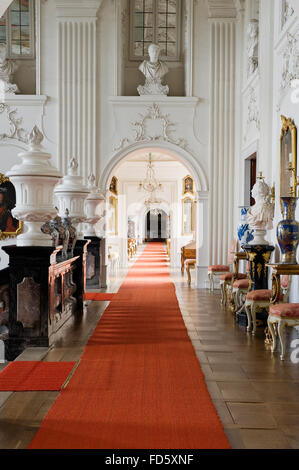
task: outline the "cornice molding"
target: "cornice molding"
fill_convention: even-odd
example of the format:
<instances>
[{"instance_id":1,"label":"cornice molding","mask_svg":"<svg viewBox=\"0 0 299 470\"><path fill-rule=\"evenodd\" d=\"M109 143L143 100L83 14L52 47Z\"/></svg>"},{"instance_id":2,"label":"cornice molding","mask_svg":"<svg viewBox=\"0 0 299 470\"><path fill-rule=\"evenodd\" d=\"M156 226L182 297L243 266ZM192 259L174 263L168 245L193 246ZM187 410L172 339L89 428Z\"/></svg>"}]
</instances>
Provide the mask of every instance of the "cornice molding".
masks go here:
<instances>
[{"instance_id":1,"label":"cornice molding","mask_svg":"<svg viewBox=\"0 0 299 470\"><path fill-rule=\"evenodd\" d=\"M55 0L56 6L56 17L63 20L64 19L71 18L75 19L94 18L97 16L97 12L102 4L103 0Z\"/></svg>"}]
</instances>

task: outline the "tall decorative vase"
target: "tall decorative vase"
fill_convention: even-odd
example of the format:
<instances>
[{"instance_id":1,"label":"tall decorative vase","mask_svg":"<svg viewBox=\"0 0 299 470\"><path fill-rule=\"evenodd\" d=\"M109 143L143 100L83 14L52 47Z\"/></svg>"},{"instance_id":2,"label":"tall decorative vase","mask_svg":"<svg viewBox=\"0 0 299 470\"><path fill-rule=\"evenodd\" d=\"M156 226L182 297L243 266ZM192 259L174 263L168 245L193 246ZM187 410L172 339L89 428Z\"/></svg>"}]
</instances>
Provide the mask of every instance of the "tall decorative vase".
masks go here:
<instances>
[{"instance_id":1,"label":"tall decorative vase","mask_svg":"<svg viewBox=\"0 0 299 470\"><path fill-rule=\"evenodd\" d=\"M249 224L246 219L246 216L249 209L249 206L238 206L241 210L241 216L237 231L239 241L240 241L241 248L243 244L248 244L254 238L253 235L254 230L249 228Z\"/></svg>"},{"instance_id":2,"label":"tall decorative vase","mask_svg":"<svg viewBox=\"0 0 299 470\"><path fill-rule=\"evenodd\" d=\"M53 191L57 183L62 177L61 173L51 163L51 154L46 152L42 146L43 134L35 125L29 136L28 143L29 149L23 152L18 155L23 161L13 166L10 171L6 174L14 185L16 190L16 205L12 212L13 216L24 223L24 230L17 238L16 243L18 247L39 246L52 246L52 240L50 234L41 232L41 227L44 223L53 218L58 214L53 203Z\"/></svg>"},{"instance_id":3,"label":"tall decorative vase","mask_svg":"<svg viewBox=\"0 0 299 470\"><path fill-rule=\"evenodd\" d=\"M298 197L280 197L283 210L283 220L280 221L277 226L277 238L281 253L282 257L281 262L285 264L297 264L296 259L296 254L299 238L299 223L295 219L295 213L297 201Z\"/></svg>"},{"instance_id":4,"label":"tall decorative vase","mask_svg":"<svg viewBox=\"0 0 299 470\"><path fill-rule=\"evenodd\" d=\"M104 205L105 199L103 195L99 191L95 183L96 180L94 175L90 174L88 178L88 189L90 192L88 196L85 200L85 210L86 218L84 222L84 237L95 237L96 235L95 226L98 221L103 217L98 214L98 210L101 203Z\"/></svg>"},{"instance_id":5,"label":"tall decorative vase","mask_svg":"<svg viewBox=\"0 0 299 470\"><path fill-rule=\"evenodd\" d=\"M58 207L60 217L64 217L66 209L69 211L69 217L77 232L77 239L81 240L85 239L83 233L80 229L80 224L86 220L86 216L85 212L84 203L90 192L88 188L83 185L83 178L78 175L78 161L76 158L72 158L69 163L67 175L64 176L59 184L55 186L54 193Z\"/></svg>"}]
</instances>

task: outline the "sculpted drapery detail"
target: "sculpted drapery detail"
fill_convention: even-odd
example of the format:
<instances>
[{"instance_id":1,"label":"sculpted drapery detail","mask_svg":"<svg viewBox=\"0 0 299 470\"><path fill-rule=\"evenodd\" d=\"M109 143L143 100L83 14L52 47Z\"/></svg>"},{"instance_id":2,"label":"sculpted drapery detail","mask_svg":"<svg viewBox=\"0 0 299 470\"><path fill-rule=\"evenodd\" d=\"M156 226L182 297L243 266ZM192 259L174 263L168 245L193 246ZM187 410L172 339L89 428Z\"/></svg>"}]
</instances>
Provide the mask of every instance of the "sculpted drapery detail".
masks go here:
<instances>
[{"instance_id":1,"label":"sculpted drapery detail","mask_svg":"<svg viewBox=\"0 0 299 470\"><path fill-rule=\"evenodd\" d=\"M281 91L287 88L290 88L293 80L299 79L299 46L298 35L295 36L287 32L287 41L284 49L282 55L282 74L280 86Z\"/></svg>"},{"instance_id":2,"label":"sculpted drapery detail","mask_svg":"<svg viewBox=\"0 0 299 470\"><path fill-rule=\"evenodd\" d=\"M130 124L134 133L134 139L122 138L118 146L114 148L114 152L123 148L126 144L130 144L136 142L143 142L162 141L174 144L184 149L186 149L188 145L186 140L182 138L175 139L171 135L174 130L175 124L169 120L169 114L162 115L159 106L155 103L148 107L146 114L140 114L140 120ZM160 122L160 128L153 133L148 128L148 124L151 120L154 121Z\"/></svg>"},{"instance_id":3,"label":"sculpted drapery detail","mask_svg":"<svg viewBox=\"0 0 299 470\"><path fill-rule=\"evenodd\" d=\"M256 90L252 87L250 87L249 92L249 97L247 109L248 109L246 126L244 134L244 141L246 141L247 136L251 123L254 122L256 127L259 132L260 128L260 124L259 107L257 101Z\"/></svg>"}]
</instances>

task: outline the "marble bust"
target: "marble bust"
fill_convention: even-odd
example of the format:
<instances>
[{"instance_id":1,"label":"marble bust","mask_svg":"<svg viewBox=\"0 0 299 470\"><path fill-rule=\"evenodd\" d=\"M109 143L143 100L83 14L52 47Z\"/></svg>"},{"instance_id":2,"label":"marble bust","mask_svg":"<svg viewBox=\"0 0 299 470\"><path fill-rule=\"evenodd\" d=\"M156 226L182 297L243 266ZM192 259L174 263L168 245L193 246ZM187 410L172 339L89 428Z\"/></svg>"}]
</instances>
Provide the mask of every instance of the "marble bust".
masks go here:
<instances>
[{"instance_id":1,"label":"marble bust","mask_svg":"<svg viewBox=\"0 0 299 470\"><path fill-rule=\"evenodd\" d=\"M14 94L19 91L19 90L16 84L12 84L11 82L13 75L17 68L15 61L7 59L7 50L5 44L0 44L0 85L4 93Z\"/></svg>"},{"instance_id":2,"label":"marble bust","mask_svg":"<svg viewBox=\"0 0 299 470\"><path fill-rule=\"evenodd\" d=\"M162 79L168 71L167 65L163 62L159 60L160 47L155 44L150 44L148 51L149 56L150 60L145 60L140 64L139 69L145 77L145 83L142 87L140 84L137 88L139 95L167 95L169 91L169 87L166 85L162 85Z\"/></svg>"},{"instance_id":3,"label":"marble bust","mask_svg":"<svg viewBox=\"0 0 299 470\"><path fill-rule=\"evenodd\" d=\"M247 220L251 229L254 229L254 238L249 244L269 244L264 238L266 231L273 228L274 208L274 203L271 202L271 190L269 186L264 182L262 178L259 178L253 187L251 194L255 200L255 204L250 208L247 214Z\"/></svg>"}]
</instances>

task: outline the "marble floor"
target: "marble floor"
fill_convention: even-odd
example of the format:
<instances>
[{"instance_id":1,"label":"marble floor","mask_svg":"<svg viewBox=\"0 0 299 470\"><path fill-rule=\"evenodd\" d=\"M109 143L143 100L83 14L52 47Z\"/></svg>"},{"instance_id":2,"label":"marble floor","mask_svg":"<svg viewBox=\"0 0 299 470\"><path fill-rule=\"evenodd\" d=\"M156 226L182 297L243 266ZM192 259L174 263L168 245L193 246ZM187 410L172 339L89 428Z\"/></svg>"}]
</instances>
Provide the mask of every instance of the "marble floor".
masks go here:
<instances>
[{"instance_id":1,"label":"marble floor","mask_svg":"<svg viewBox=\"0 0 299 470\"><path fill-rule=\"evenodd\" d=\"M236 325L230 312L221 307L219 293L212 294L207 290L199 290L188 286L186 278L181 275L179 269L171 269L171 274L173 279L184 320L206 379L208 388L231 445L235 449L299 449L299 365L291 362L289 353L284 363L279 360L279 353L272 355L264 343L263 328L259 328L254 339L244 328ZM58 396L58 392L0 392L0 449L27 448L44 417ZM82 352L108 302L88 302L83 317L79 320L74 319L61 329L54 346L50 349L42 348L28 348L16 360L79 361ZM115 293L127 271L123 270L114 277L107 291ZM299 332L293 329L291 334L293 338L299 337ZM1 364L0 369L5 366Z\"/></svg>"}]
</instances>

